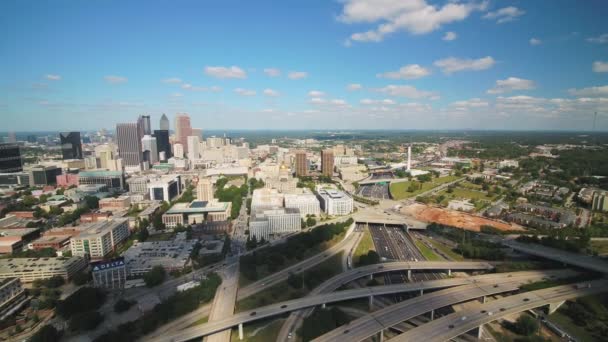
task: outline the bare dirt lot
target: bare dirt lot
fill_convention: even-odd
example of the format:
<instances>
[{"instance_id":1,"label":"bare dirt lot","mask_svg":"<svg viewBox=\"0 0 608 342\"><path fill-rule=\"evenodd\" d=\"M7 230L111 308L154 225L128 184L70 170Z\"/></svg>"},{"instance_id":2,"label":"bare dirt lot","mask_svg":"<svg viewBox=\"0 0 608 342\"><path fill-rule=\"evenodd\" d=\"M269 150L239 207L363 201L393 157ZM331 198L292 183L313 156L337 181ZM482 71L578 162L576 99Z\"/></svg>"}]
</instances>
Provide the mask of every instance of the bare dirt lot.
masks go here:
<instances>
[{"instance_id":1,"label":"bare dirt lot","mask_svg":"<svg viewBox=\"0 0 608 342\"><path fill-rule=\"evenodd\" d=\"M524 228L518 225L506 223L472 215L467 213L428 206L416 203L408 206L404 206L401 210L402 213L414 216L416 219L427 222L434 222L473 231L480 231L481 226L486 225L494 227L498 229L507 231L520 230L524 230Z\"/></svg>"}]
</instances>

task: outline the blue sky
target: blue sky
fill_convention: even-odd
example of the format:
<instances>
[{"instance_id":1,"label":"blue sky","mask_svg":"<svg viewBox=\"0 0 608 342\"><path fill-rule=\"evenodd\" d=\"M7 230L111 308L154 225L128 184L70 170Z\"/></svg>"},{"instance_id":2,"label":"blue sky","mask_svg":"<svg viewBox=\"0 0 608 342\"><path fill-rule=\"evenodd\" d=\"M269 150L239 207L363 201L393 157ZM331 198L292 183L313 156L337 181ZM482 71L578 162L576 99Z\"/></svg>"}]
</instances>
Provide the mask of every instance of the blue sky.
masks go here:
<instances>
[{"instance_id":1,"label":"blue sky","mask_svg":"<svg viewBox=\"0 0 608 342\"><path fill-rule=\"evenodd\" d=\"M594 110L599 112L598 129L608 129L608 19L608 2L602 0L504 1L359 0L327 1L47 1L7 0L0 2L0 107L6 130L85 130L114 127L117 122L133 121L138 114L152 114L155 127L161 114L189 113L194 126L204 129L283 129L331 128L452 129L590 129Z\"/></svg>"}]
</instances>

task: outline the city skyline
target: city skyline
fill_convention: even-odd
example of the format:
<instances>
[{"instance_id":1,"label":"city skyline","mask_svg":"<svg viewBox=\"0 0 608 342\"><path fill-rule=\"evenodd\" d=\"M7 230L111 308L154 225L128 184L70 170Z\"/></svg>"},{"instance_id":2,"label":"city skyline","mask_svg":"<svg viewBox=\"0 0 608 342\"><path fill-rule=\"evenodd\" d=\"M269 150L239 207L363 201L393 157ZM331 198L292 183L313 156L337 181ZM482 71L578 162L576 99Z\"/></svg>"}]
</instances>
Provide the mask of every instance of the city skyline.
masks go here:
<instances>
[{"instance_id":1,"label":"city skyline","mask_svg":"<svg viewBox=\"0 0 608 342\"><path fill-rule=\"evenodd\" d=\"M141 2L127 4L111 1L100 4L35 3L26 1L6 1L0 5L7 18L3 23L3 63L0 67L0 86L3 90L0 107L7 120L6 131L87 131L102 128L113 129L118 122L131 122L140 115L151 115L153 130L164 112L173 126L176 113L189 113L192 126L205 130L290 129L409 129L592 130L594 112L598 113L596 130L608 131L608 26L603 19L608 6L600 1L588 1L585 6L566 0L552 2L488 1L390 1L348 0L330 2L314 1L293 5L265 1L253 3L183 1L179 7L156 2L146 3L146 13L140 12ZM112 25L89 25L103 18Z\"/></svg>"}]
</instances>

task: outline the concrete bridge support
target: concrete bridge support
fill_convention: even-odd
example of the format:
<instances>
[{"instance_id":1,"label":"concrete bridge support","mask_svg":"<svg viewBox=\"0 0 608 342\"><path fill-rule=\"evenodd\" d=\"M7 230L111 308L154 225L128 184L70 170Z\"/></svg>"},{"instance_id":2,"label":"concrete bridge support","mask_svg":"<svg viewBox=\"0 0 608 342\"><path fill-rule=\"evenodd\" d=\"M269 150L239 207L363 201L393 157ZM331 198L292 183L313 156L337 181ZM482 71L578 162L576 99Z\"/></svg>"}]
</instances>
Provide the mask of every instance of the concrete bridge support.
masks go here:
<instances>
[{"instance_id":1,"label":"concrete bridge support","mask_svg":"<svg viewBox=\"0 0 608 342\"><path fill-rule=\"evenodd\" d=\"M373 295L370 295L369 298L369 310L370 312L373 311L373 307L374 303L373 301L374 299Z\"/></svg>"},{"instance_id":2,"label":"concrete bridge support","mask_svg":"<svg viewBox=\"0 0 608 342\"><path fill-rule=\"evenodd\" d=\"M483 333L483 325L482 325L478 327L477 335L477 339L480 340L481 340Z\"/></svg>"},{"instance_id":3,"label":"concrete bridge support","mask_svg":"<svg viewBox=\"0 0 608 342\"><path fill-rule=\"evenodd\" d=\"M407 273L407 277L408 281L411 281L412 279L412 270L408 270Z\"/></svg>"},{"instance_id":4,"label":"concrete bridge support","mask_svg":"<svg viewBox=\"0 0 608 342\"><path fill-rule=\"evenodd\" d=\"M434 311L436 310L431 310L430 315L430 319L431 321L434 320Z\"/></svg>"},{"instance_id":5,"label":"concrete bridge support","mask_svg":"<svg viewBox=\"0 0 608 342\"><path fill-rule=\"evenodd\" d=\"M326 307L326 303L323 303L321 307L323 309L327 308Z\"/></svg>"},{"instance_id":6,"label":"concrete bridge support","mask_svg":"<svg viewBox=\"0 0 608 342\"><path fill-rule=\"evenodd\" d=\"M243 340L244 338L243 328L243 324L242 323L238 325L239 339L239 340Z\"/></svg>"},{"instance_id":7,"label":"concrete bridge support","mask_svg":"<svg viewBox=\"0 0 608 342\"><path fill-rule=\"evenodd\" d=\"M451 269L446 270L448 271L448 276L449 276L453 275L451 273Z\"/></svg>"},{"instance_id":8,"label":"concrete bridge support","mask_svg":"<svg viewBox=\"0 0 608 342\"><path fill-rule=\"evenodd\" d=\"M560 301L562 302L550 303L549 302L548 309L548 313L549 315L553 313L562 305L563 305L565 301Z\"/></svg>"}]
</instances>

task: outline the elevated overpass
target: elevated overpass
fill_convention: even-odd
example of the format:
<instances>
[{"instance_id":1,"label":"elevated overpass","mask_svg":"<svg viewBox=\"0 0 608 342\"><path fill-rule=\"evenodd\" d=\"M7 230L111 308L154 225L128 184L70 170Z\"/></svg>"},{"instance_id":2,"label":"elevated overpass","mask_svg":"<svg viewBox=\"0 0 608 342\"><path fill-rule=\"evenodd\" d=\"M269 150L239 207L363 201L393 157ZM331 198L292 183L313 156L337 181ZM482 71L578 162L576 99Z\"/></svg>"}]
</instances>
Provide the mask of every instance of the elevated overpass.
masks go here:
<instances>
[{"instance_id":1,"label":"elevated overpass","mask_svg":"<svg viewBox=\"0 0 608 342\"><path fill-rule=\"evenodd\" d=\"M452 278L423 282L364 288L326 293L315 296L310 296L275 304L236 314L228 318L185 329L173 334L164 334L160 337L149 337L146 341L184 341L205 336L238 326L242 332L242 324L261 319L274 316L293 311L335 302L367 297L372 301L374 296L378 296L397 293L428 290L468 284L474 281L475 277L469 278ZM322 284L326 289L333 290L352 280L377 273L407 270L486 270L492 267L486 263L472 262L393 262L384 264L372 265L353 270L336 276Z\"/></svg>"},{"instance_id":2,"label":"elevated overpass","mask_svg":"<svg viewBox=\"0 0 608 342\"><path fill-rule=\"evenodd\" d=\"M549 313L553 312L567 300L608 291L608 280L598 280L571 285L566 285L518 294L475 306L440 318L403 333L390 340L392 342L427 341L447 341L475 329L482 329L483 325L513 314L544 306L549 306Z\"/></svg>"},{"instance_id":3,"label":"elevated overpass","mask_svg":"<svg viewBox=\"0 0 608 342\"><path fill-rule=\"evenodd\" d=\"M552 260L590 270L602 273L608 273L608 262L598 258L590 256L565 251L536 244L521 243L513 240L503 240L502 243L516 251Z\"/></svg>"},{"instance_id":4,"label":"elevated overpass","mask_svg":"<svg viewBox=\"0 0 608 342\"><path fill-rule=\"evenodd\" d=\"M549 279L572 277L578 273L571 270L551 270L549 271L531 271L491 274L471 277L472 282L467 285L458 286L426 294L384 308L366 315L319 337L314 340L316 342L335 341L343 338L347 341L360 341L375 335L383 330L394 326L402 322L429 312L434 317L434 310L459 303L483 297L517 290L522 284Z\"/></svg>"}]
</instances>

